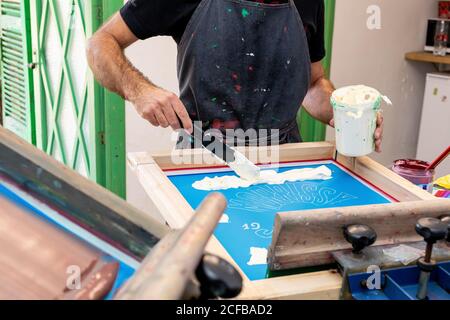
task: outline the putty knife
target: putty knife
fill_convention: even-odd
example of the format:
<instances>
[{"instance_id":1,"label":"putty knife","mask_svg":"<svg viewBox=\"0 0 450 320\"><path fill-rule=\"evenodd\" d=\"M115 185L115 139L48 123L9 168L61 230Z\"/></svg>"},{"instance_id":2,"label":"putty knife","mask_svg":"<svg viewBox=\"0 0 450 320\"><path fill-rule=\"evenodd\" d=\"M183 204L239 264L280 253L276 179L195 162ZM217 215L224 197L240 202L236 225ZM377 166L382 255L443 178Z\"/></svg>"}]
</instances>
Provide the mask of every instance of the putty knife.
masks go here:
<instances>
[{"instance_id":1,"label":"putty knife","mask_svg":"<svg viewBox=\"0 0 450 320\"><path fill-rule=\"evenodd\" d=\"M199 137L196 136L195 132L201 133L201 137L203 137L203 130L198 125L194 124L194 133L191 135L181 129L181 134L190 141L202 146L204 148L213 154L219 159L223 161L242 178L251 181L256 180L260 174L260 168L258 167L248 159L242 153L219 140L217 137L212 138L211 141L205 141Z\"/></svg>"}]
</instances>

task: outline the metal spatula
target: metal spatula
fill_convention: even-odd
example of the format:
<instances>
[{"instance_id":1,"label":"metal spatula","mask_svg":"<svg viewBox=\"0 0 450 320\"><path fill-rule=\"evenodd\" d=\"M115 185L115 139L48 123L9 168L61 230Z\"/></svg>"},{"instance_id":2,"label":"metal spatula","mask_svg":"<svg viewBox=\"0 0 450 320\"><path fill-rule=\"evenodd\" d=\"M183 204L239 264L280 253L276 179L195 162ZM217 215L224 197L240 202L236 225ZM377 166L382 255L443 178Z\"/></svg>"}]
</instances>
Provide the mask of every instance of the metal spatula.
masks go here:
<instances>
[{"instance_id":1,"label":"metal spatula","mask_svg":"<svg viewBox=\"0 0 450 320\"><path fill-rule=\"evenodd\" d=\"M190 135L182 129L181 133L187 141L195 142L213 154L225 163L242 178L251 181L256 180L260 174L260 169L240 152L237 150L224 143L216 137L212 138L211 141L206 141L195 134L196 133L202 133L201 137L203 137L203 129L194 123L194 130L194 134Z\"/></svg>"}]
</instances>

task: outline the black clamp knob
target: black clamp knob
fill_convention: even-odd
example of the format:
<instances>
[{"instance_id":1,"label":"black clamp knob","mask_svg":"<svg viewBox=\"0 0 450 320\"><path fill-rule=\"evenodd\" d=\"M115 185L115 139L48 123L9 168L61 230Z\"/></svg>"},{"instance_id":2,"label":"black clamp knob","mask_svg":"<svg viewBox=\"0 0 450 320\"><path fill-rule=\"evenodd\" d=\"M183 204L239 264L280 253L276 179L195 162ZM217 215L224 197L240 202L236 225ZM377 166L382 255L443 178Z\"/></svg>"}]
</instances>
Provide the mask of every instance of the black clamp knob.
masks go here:
<instances>
[{"instance_id":1,"label":"black clamp knob","mask_svg":"<svg viewBox=\"0 0 450 320\"><path fill-rule=\"evenodd\" d=\"M450 216L444 216L440 218L442 222L446 223L447 225L447 237L446 241L449 242L450 242Z\"/></svg>"},{"instance_id":2,"label":"black clamp knob","mask_svg":"<svg viewBox=\"0 0 450 320\"><path fill-rule=\"evenodd\" d=\"M425 239L426 245L425 257L418 260L418 266L421 270L418 287L417 295L416 295L419 300L423 300L427 299L428 291L428 286L431 272L436 268L436 263L432 259L433 246L436 242L444 239L447 237L448 229L448 224L447 224L440 220L435 218L421 218L416 224L415 228L417 233Z\"/></svg>"},{"instance_id":3,"label":"black clamp knob","mask_svg":"<svg viewBox=\"0 0 450 320\"><path fill-rule=\"evenodd\" d=\"M353 225L349 225L344 228L344 236L347 242L351 244L353 248L353 252L357 254L361 253L362 250L367 247L374 244L376 242L377 236L376 232L370 227L366 225L355 224Z\"/></svg>"},{"instance_id":4,"label":"black clamp knob","mask_svg":"<svg viewBox=\"0 0 450 320\"><path fill-rule=\"evenodd\" d=\"M427 243L432 244L436 243L438 241L445 239L447 235L448 231L448 225L442 221L438 219L434 218L421 218L417 223L415 228L417 233L422 236Z\"/></svg>"},{"instance_id":5,"label":"black clamp knob","mask_svg":"<svg viewBox=\"0 0 450 320\"><path fill-rule=\"evenodd\" d=\"M241 292L243 279L239 272L227 261L215 255L205 254L196 271L196 277L200 284L201 299L208 299L223 298L227 299L236 297Z\"/></svg>"},{"instance_id":6,"label":"black clamp knob","mask_svg":"<svg viewBox=\"0 0 450 320\"><path fill-rule=\"evenodd\" d=\"M444 239L447 237L448 229L448 225L440 220L435 218L421 218L416 224L415 228L417 233L424 238L424 240L427 244L425 255L423 262L426 264L431 263L432 256L433 246L436 242Z\"/></svg>"}]
</instances>

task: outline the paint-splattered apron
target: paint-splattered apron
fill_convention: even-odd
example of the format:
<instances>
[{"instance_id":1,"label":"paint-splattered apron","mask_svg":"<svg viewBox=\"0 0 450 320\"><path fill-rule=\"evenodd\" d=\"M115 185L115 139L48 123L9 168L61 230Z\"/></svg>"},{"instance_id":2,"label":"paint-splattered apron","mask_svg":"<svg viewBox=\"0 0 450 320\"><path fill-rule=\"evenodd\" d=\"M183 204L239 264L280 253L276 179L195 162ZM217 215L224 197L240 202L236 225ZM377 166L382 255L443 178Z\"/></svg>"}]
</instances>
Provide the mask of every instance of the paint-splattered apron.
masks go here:
<instances>
[{"instance_id":1,"label":"paint-splattered apron","mask_svg":"<svg viewBox=\"0 0 450 320\"><path fill-rule=\"evenodd\" d=\"M180 97L193 121L202 121L204 130L212 128L224 131L228 129L279 129L279 143L300 142L300 137L296 120L296 116L309 88L311 67L307 38L300 16L292 0L279 4L266 4L257 2L236 0L202 0L187 26L178 48L178 74L180 86Z\"/></svg>"}]
</instances>

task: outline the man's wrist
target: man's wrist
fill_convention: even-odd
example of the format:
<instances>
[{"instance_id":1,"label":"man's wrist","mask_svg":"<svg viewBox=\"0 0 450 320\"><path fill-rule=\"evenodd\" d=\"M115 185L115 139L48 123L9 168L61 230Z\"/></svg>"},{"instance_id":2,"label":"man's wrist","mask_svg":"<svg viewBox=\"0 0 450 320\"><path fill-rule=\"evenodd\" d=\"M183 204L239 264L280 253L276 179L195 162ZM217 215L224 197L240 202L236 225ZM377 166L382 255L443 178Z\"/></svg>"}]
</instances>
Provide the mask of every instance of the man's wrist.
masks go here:
<instances>
[{"instance_id":1,"label":"man's wrist","mask_svg":"<svg viewBox=\"0 0 450 320\"><path fill-rule=\"evenodd\" d=\"M156 86L149 81L145 79L140 79L137 81L131 81L126 84L125 83L125 88L127 88L126 92L124 92L125 99L129 101L134 104L139 98L147 92L151 91L157 88Z\"/></svg>"}]
</instances>

